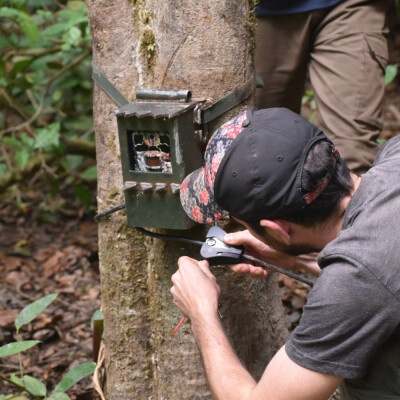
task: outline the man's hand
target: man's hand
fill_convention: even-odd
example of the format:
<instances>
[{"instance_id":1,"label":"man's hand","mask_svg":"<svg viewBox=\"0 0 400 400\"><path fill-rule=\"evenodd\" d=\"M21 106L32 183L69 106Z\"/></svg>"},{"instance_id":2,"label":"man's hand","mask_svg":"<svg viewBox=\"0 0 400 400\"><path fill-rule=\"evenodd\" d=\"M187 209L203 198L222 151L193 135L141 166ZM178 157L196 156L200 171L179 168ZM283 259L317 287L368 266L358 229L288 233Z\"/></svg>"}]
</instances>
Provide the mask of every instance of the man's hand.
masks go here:
<instances>
[{"instance_id":1,"label":"man's hand","mask_svg":"<svg viewBox=\"0 0 400 400\"><path fill-rule=\"evenodd\" d=\"M173 286L171 290L175 303L186 316L190 318L192 331L199 346L208 378L214 398L219 399L239 400L248 399L261 400L265 399L288 400L318 400L327 399L334 390L341 382L341 378L308 370L294 363L287 355L284 347L275 355L258 383L253 378L243 366L234 352L224 331L217 314L219 290L215 277L211 274L208 261L202 261L199 266L196 260L186 257L181 257L178 262L180 268L172 277Z\"/></svg>"},{"instance_id":2,"label":"man's hand","mask_svg":"<svg viewBox=\"0 0 400 400\"><path fill-rule=\"evenodd\" d=\"M189 257L181 257L178 261L179 270L171 277L173 284L170 292L173 296L175 305L182 311L185 316L189 317L192 323L197 319L202 317L207 318L207 316L216 314L218 309L218 301L220 290L215 277L210 270L208 262L204 260L199 262Z\"/></svg>"},{"instance_id":3,"label":"man's hand","mask_svg":"<svg viewBox=\"0 0 400 400\"><path fill-rule=\"evenodd\" d=\"M245 253L267 262L268 262L284 269L289 270L296 268L297 264L297 257L291 256L285 253L279 252L261 241L252 235L248 230L238 232L225 235L224 240L227 244L234 245L243 245L245 248ZM241 274L249 274L256 278L264 278L270 273L275 272L272 270L265 270L264 268L246 263L236 264L230 267L235 272Z\"/></svg>"}]
</instances>

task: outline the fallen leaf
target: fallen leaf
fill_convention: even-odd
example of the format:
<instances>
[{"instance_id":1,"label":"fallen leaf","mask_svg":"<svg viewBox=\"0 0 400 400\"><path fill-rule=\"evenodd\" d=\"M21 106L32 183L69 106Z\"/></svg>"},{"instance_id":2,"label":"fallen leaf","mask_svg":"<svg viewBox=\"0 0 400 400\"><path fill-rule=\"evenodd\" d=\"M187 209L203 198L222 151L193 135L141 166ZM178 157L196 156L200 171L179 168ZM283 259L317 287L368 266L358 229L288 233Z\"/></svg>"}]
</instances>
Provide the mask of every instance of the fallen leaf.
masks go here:
<instances>
[{"instance_id":1,"label":"fallen leaf","mask_svg":"<svg viewBox=\"0 0 400 400\"><path fill-rule=\"evenodd\" d=\"M63 277L59 278L58 277L57 282L62 286L71 286L72 284L72 280L65 278L61 278Z\"/></svg>"},{"instance_id":2,"label":"fallen leaf","mask_svg":"<svg viewBox=\"0 0 400 400\"><path fill-rule=\"evenodd\" d=\"M60 260L65 256L63 252L61 251L56 251L46 262L42 264L43 276L46 278L48 278L56 273L61 269L60 264Z\"/></svg>"},{"instance_id":3,"label":"fallen leaf","mask_svg":"<svg viewBox=\"0 0 400 400\"><path fill-rule=\"evenodd\" d=\"M25 280L23 276L20 272L14 271L10 271L12 272L8 273L5 279L6 282L11 284L16 287L19 287Z\"/></svg>"},{"instance_id":4,"label":"fallen leaf","mask_svg":"<svg viewBox=\"0 0 400 400\"><path fill-rule=\"evenodd\" d=\"M19 313L19 310L16 310L13 309L9 310L0 310L0 327L5 327L12 324Z\"/></svg>"},{"instance_id":5,"label":"fallen leaf","mask_svg":"<svg viewBox=\"0 0 400 400\"><path fill-rule=\"evenodd\" d=\"M50 329L41 329L39 330L33 334L32 338L35 340L40 340L41 342L45 342L53 336L54 336L55 332L54 330Z\"/></svg>"},{"instance_id":6,"label":"fallen leaf","mask_svg":"<svg viewBox=\"0 0 400 400\"><path fill-rule=\"evenodd\" d=\"M22 265L22 261L20 258L8 256L4 253L0 252L0 265L4 266L5 268L5 272L11 271L16 269Z\"/></svg>"},{"instance_id":7,"label":"fallen leaf","mask_svg":"<svg viewBox=\"0 0 400 400\"><path fill-rule=\"evenodd\" d=\"M53 251L49 251L48 249L43 249L45 250L38 251L33 257L36 261L40 262L44 262L46 260L50 258L53 253Z\"/></svg>"},{"instance_id":8,"label":"fallen leaf","mask_svg":"<svg viewBox=\"0 0 400 400\"><path fill-rule=\"evenodd\" d=\"M100 288L98 287L93 288L89 289L88 294L81 297L82 301L83 300L95 299L99 297L100 293Z\"/></svg>"}]
</instances>

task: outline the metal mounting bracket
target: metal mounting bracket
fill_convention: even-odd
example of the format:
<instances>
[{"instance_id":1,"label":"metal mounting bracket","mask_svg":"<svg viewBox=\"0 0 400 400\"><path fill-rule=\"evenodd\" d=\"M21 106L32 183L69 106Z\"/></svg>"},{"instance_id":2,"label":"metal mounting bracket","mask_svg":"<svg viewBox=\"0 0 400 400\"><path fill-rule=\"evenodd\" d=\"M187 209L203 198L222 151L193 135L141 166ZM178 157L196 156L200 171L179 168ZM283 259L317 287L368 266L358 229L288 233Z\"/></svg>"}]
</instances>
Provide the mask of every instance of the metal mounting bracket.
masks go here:
<instances>
[{"instance_id":1,"label":"metal mounting bracket","mask_svg":"<svg viewBox=\"0 0 400 400\"><path fill-rule=\"evenodd\" d=\"M196 107L195 112L195 122L204 128L213 120L240 104L252 95L255 89L255 78L253 75L249 80L219 100L210 107L203 109ZM92 78L104 91L111 99L121 107L130 103L115 87L97 67L93 63L92 68ZM159 100L170 100L191 101L191 92L186 90L181 91L165 90L158 90L138 89L136 93L138 98L149 99L156 94Z\"/></svg>"}]
</instances>

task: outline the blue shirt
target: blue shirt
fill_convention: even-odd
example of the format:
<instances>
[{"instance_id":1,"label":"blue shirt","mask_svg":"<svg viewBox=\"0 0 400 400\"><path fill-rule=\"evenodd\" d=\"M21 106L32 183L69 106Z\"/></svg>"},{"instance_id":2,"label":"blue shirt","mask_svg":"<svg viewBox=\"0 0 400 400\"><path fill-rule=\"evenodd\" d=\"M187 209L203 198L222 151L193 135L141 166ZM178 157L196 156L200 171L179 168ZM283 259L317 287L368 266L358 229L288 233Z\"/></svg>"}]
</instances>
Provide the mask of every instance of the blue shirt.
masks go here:
<instances>
[{"instance_id":1,"label":"blue shirt","mask_svg":"<svg viewBox=\"0 0 400 400\"><path fill-rule=\"evenodd\" d=\"M313 10L326 8L331 7L339 3L344 0L260 0L259 4L257 5L256 12L257 15L280 15L298 13L305 12Z\"/></svg>"}]
</instances>

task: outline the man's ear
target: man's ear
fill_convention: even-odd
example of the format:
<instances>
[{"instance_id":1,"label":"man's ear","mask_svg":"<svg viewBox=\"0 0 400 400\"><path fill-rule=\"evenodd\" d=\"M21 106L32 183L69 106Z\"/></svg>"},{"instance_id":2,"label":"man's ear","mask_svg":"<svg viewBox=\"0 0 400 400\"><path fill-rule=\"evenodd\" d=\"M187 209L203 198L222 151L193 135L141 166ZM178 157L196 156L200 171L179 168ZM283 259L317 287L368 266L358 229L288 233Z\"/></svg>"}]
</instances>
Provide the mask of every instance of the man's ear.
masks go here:
<instances>
[{"instance_id":1,"label":"man's ear","mask_svg":"<svg viewBox=\"0 0 400 400\"><path fill-rule=\"evenodd\" d=\"M269 220L265 219L260 221L260 226L268 228L269 234L275 238L280 240L286 243L286 244L290 244L292 240L291 230L290 227L290 223L284 220Z\"/></svg>"}]
</instances>

